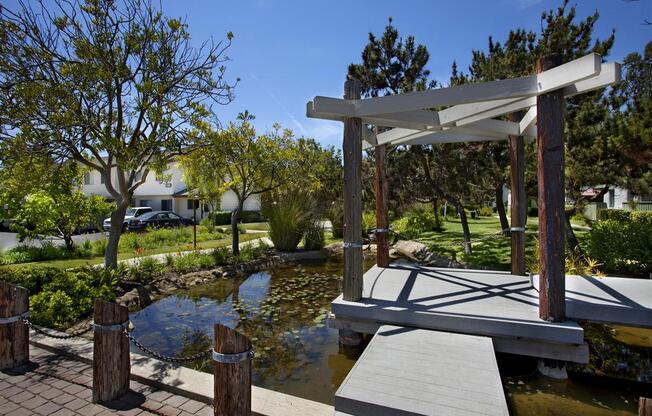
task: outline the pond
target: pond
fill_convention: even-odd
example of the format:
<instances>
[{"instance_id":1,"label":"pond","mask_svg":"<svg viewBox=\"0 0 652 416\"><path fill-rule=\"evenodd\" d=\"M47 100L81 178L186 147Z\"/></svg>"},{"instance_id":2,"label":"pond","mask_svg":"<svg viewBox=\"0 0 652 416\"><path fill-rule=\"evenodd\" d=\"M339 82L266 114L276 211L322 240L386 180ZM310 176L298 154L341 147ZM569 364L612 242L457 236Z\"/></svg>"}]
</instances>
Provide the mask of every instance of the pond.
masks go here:
<instances>
[{"instance_id":1,"label":"pond","mask_svg":"<svg viewBox=\"0 0 652 416\"><path fill-rule=\"evenodd\" d=\"M256 355L253 361L253 382L257 386L333 405L335 392L361 353L361 349L342 348L338 344L338 332L325 326L331 300L341 293L342 262L334 261L324 263L311 263L283 267L238 278L222 278L208 284L177 292L131 315L131 319L135 326L134 335L146 345L167 355L190 355L209 348L212 343L214 323L218 322L237 329L251 339ZM637 413L637 397L642 394L642 384L634 384L602 378L571 375L569 380L553 381L536 373L536 360L509 355L499 355L499 364L511 412L515 415L628 415ZM212 362L193 362L191 367L204 371L212 371ZM641 337L649 339L637 332L635 336L624 337L617 342L641 342ZM620 327L619 334L627 334L624 329ZM366 269L374 263L366 261Z\"/></svg>"}]
</instances>

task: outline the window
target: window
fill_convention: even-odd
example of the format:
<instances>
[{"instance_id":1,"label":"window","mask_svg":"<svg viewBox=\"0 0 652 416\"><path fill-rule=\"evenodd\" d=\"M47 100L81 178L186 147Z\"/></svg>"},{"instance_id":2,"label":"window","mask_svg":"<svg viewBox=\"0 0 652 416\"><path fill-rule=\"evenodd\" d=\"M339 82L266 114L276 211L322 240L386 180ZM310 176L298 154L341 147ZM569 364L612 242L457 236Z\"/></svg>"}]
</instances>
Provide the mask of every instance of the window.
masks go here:
<instances>
[{"instance_id":1,"label":"window","mask_svg":"<svg viewBox=\"0 0 652 416\"><path fill-rule=\"evenodd\" d=\"M166 188L170 188L172 187L172 183L170 182L166 182L165 185Z\"/></svg>"},{"instance_id":2,"label":"window","mask_svg":"<svg viewBox=\"0 0 652 416\"><path fill-rule=\"evenodd\" d=\"M105 178L103 174L101 172L100 175L100 182L101 184L105 184Z\"/></svg>"},{"instance_id":3,"label":"window","mask_svg":"<svg viewBox=\"0 0 652 416\"><path fill-rule=\"evenodd\" d=\"M151 203L151 201L149 200L140 200L139 202L139 206L142 207L149 207Z\"/></svg>"},{"instance_id":4,"label":"window","mask_svg":"<svg viewBox=\"0 0 652 416\"><path fill-rule=\"evenodd\" d=\"M188 210L192 210L196 208L199 208L199 200L189 199L187 201L187 208Z\"/></svg>"},{"instance_id":5,"label":"window","mask_svg":"<svg viewBox=\"0 0 652 416\"><path fill-rule=\"evenodd\" d=\"M163 199L165 200L161 200L161 210L166 211L171 211L172 209L172 200L170 199Z\"/></svg>"},{"instance_id":6,"label":"window","mask_svg":"<svg viewBox=\"0 0 652 416\"><path fill-rule=\"evenodd\" d=\"M84 174L84 185L90 185L92 184L92 180L91 173L89 172Z\"/></svg>"}]
</instances>

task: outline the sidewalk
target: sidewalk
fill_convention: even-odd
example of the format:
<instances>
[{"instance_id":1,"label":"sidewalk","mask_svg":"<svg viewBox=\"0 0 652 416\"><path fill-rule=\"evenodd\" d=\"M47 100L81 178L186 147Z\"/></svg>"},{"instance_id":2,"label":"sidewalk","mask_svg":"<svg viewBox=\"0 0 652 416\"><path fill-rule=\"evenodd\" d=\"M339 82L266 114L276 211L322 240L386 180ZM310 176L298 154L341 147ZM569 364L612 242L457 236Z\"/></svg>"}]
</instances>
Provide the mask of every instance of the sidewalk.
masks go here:
<instances>
[{"instance_id":1,"label":"sidewalk","mask_svg":"<svg viewBox=\"0 0 652 416\"><path fill-rule=\"evenodd\" d=\"M30 346L31 363L12 370L0 372L0 415L22 416L35 415L62 416L79 415L83 416L106 415L150 415L187 416L194 415L209 416L214 413L210 405L147 386L131 380L131 391L120 399L103 405L93 404L91 400L92 394L92 369L90 365L59 356L36 347Z\"/></svg>"}]
</instances>

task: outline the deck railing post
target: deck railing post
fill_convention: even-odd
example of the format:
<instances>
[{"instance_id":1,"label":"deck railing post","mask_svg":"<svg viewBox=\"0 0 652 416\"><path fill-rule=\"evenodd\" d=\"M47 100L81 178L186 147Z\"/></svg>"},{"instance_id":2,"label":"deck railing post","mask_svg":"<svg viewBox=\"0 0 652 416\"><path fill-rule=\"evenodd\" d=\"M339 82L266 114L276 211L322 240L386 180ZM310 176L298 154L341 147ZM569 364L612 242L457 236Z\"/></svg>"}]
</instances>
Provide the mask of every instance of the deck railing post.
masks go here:
<instances>
[{"instance_id":1,"label":"deck railing post","mask_svg":"<svg viewBox=\"0 0 652 416\"><path fill-rule=\"evenodd\" d=\"M565 230L564 209L565 205L564 168L564 98L562 90L558 90L537 96L537 150L538 172L538 212L540 253L539 268L540 279L539 298L539 314L542 319L559 322L565 320L565 261L564 242ZM537 63L537 72L543 72L561 64L559 57L553 55L540 58Z\"/></svg>"},{"instance_id":2,"label":"deck railing post","mask_svg":"<svg viewBox=\"0 0 652 416\"><path fill-rule=\"evenodd\" d=\"M526 211L525 174L524 136L509 136L510 152L510 176L511 198L510 216L511 222L511 273L514 275L525 275L525 241Z\"/></svg>"},{"instance_id":3,"label":"deck railing post","mask_svg":"<svg viewBox=\"0 0 652 416\"><path fill-rule=\"evenodd\" d=\"M363 276L362 233L362 182L361 175L362 153L362 124L360 118L347 117L344 121L343 152L344 166L344 228L343 232L344 268L343 299L349 301L358 301L362 298ZM361 93L361 83L357 80L346 80L344 98L349 100L360 99Z\"/></svg>"},{"instance_id":4,"label":"deck railing post","mask_svg":"<svg viewBox=\"0 0 652 416\"><path fill-rule=\"evenodd\" d=\"M640 397L639 400L639 408L638 410L639 416L652 416L652 398Z\"/></svg>"},{"instance_id":5,"label":"deck railing post","mask_svg":"<svg viewBox=\"0 0 652 416\"><path fill-rule=\"evenodd\" d=\"M234 415L249 416L251 412L251 381L252 373L251 360L253 356L251 343L247 337L230 328L220 324L214 324L214 352L213 356L214 364L214 416L229 416Z\"/></svg>"},{"instance_id":6,"label":"deck railing post","mask_svg":"<svg viewBox=\"0 0 652 416\"><path fill-rule=\"evenodd\" d=\"M107 402L118 398L127 393L129 389L130 367L130 358L129 341L124 332L127 327L129 318L128 308L120 305L95 298L94 305L94 344L93 367L93 385L92 400L96 403Z\"/></svg>"},{"instance_id":7,"label":"deck railing post","mask_svg":"<svg viewBox=\"0 0 652 416\"><path fill-rule=\"evenodd\" d=\"M0 370L10 369L21 365L25 363L29 360L29 328L23 321L28 310L28 292L26 289L6 282L0 281Z\"/></svg>"},{"instance_id":8,"label":"deck railing post","mask_svg":"<svg viewBox=\"0 0 652 416\"><path fill-rule=\"evenodd\" d=\"M376 248L377 266L385 268L389 266L389 227L387 215L387 206L388 190L386 170L386 159L387 145L381 145L376 147L374 151L375 155L375 168L376 218L376 230L375 234L376 240Z\"/></svg>"}]
</instances>

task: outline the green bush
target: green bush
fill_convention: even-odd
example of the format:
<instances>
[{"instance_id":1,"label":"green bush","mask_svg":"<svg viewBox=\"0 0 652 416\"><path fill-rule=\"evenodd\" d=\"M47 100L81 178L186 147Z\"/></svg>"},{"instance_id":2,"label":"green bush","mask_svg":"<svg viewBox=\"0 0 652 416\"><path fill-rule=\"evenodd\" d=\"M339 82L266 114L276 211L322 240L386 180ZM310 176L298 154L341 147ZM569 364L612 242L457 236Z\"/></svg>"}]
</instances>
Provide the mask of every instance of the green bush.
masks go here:
<instances>
[{"instance_id":1,"label":"green bush","mask_svg":"<svg viewBox=\"0 0 652 416\"><path fill-rule=\"evenodd\" d=\"M306 231L304 237L304 248L307 250L318 250L322 249L325 245L325 235L323 226L319 223L313 223Z\"/></svg>"},{"instance_id":2,"label":"green bush","mask_svg":"<svg viewBox=\"0 0 652 416\"><path fill-rule=\"evenodd\" d=\"M616 272L626 272L646 276L652 271L652 212L632 212L628 215L618 214L609 214L620 219L608 219L595 222L589 236L588 248L590 255L603 265L602 267L605 271Z\"/></svg>"},{"instance_id":3,"label":"green bush","mask_svg":"<svg viewBox=\"0 0 652 416\"><path fill-rule=\"evenodd\" d=\"M376 219L375 212L371 211L364 211L362 217L362 235L365 236L375 229L377 224Z\"/></svg>"},{"instance_id":4,"label":"green bush","mask_svg":"<svg viewBox=\"0 0 652 416\"><path fill-rule=\"evenodd\" d=\"M477 209L477 213L479 216L486 217L490 217L494 215L494 211L493 208L486 206L484 206Z\"/></svg>"},{"instance_id":5,"label":"green bush","mask_svg":"<svg viewBox=\"0 0 652 416\"><path fill-rule=\"evenodd\" d=\"M36 324L53 328L64 329L91 313L93 306L93 299L100 298L111 301L115 299L114 288L116 281L111 274L106 273L103 269L86 268L78 271L70 271L52 267L25 267L0 271L0 279L25 287L30 295L30 319Z\"/></svg>"},{"instance_id":6,"label":"green bush","mask_svg":"<svg viewBox=\"0 0 652 416\"><path fill-rule=\"evenodd\" d=\"M108 243L108 239L103 238L102 239L96 240L92 242L92 250L93 256L104 256L105 254Z\"/></svg>"},{"instance_id":7,"label":"green bush","mask_svg":"<svg viewBox=\"0 0 652 416\"><path fill-rule=\"evenodd\" d=\"M181 273L186 273L202 269L211 268L215 265L214 255L197 252L193 252L188 254L174 257L174 271Z\"/></svg>"},{"instance_id":8,"label":"green bush","mask_svg":"<svg viewBox=\"0 0 652 416\"><path fill-rule=\"evenodd\" d=\"M296 191L290 191L286 192L277 192L270 196L270 200L265 202L263 208L264 215L268 218L269 224L269 236L277 250L289 252L295 251L302 238L304 233L311 223L312 202L309 197L304 193Z\"/></svg>"},{"instance_id":9,"label":"green bush","mask_svg":"<svg viewBox=\"0 0 652 416\"><path fill-rule=\"evenodd\" d=\"M46 241L41 242L39 246L20 245L12 248L4 252L0 252L0 264L6 265L13 264L44 261L73 258L79 258L90 257L92 254L90 243L86 241L80 245L76 246L74 251L67 250L65 246Z\"/></svg>"},{"instance_id":10,"label":"green bush","mask_svg":"<svg viewBox=\"0 0 652 416\"><path fill-rule=\"evenodd\" d=\"M214 211L210 213L208 217L212 223L216 226L225 225L229 225L231 222L232 211ZM259 211L253 211L243 210L240 217L240 223L248 223L261 222L265 221L264 215Z\"/></svg>"},{"instance_id":11,"label":"green bush","mask_svg":"<svg viewBox=\"0 0 652 416\"><path fill-rule=\"evenodd\" d=\"M329 213L328 217L331 222L332 226L332 234L333 238L343 238L343 212L340 206L332 208Z\"/></svg>"},{"instance_id":12,"label":"green bush","mask_svg":"<svg viewBox=\"0 0 652 416\"><path fill-rule=\"evenodd\" d=\"M410 211L403 217L393 223L392 224L392 228L403 237L411 239L418 237L420 234L431 231L435 228L436 224L435 218L433 212L417 211Z\"/></svg>"},{"instance_id":13,"label":"green bush","mask_svg":"<svg viewBox=\"0 0 652 416\"><path fill-rule=\"evenodd\" d=\"M129 232L122 235L119 244L121 251L134 251L142 249L153 249L166 246L176 246L193 243L193 231L192 227L178 227L180 228L160 229L154 229L143 233ZM224 234L219 232L215 228L212 232L206 227L201 225L197 227L197 241L200 242L224 238Z\"/></svg>"},{"instance_id":14,"label":"green bush","mask_svg":"<svg viewBox=\"0 0 652 416\"><path fill-rule=\"evenodd\" d=\"M598 211L597 220L608 220L625 221L629 221L632 211L621 209L603 209Z\"/></svg>"}]
</instances>

